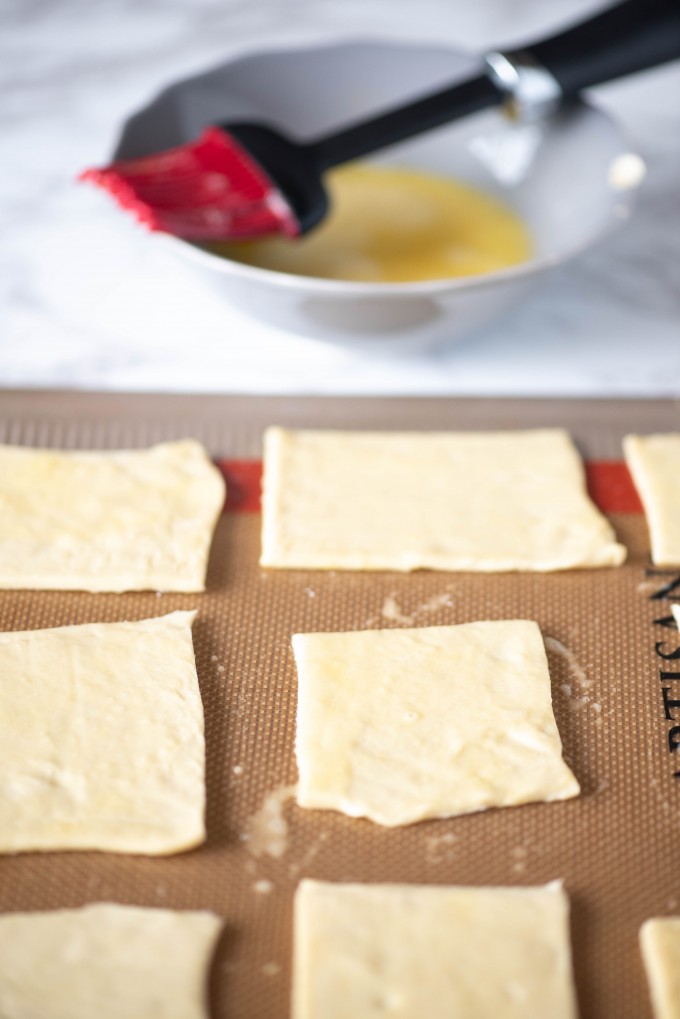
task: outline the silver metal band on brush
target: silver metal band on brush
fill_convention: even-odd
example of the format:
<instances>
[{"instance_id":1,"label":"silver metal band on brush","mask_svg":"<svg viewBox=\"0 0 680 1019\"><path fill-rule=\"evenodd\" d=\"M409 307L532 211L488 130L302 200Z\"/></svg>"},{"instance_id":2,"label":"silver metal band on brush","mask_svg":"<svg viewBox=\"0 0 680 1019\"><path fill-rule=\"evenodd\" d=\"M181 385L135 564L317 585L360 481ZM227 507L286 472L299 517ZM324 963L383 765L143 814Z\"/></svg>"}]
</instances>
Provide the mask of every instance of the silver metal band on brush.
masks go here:
<instances>
[{"instance_id":1,"label":"silver metal band on brush","mask_svg":"<svg viewBox=\"0 0 680 1019\"><path fill-rule=\"evenodd\" d=\"M547 69L535 61L529 52L519 51L491 52L485 58L491 80L505 95L504 106L508 115L517 120L525 122L538 120L550 115L558 108L563 94L559 83Z\"/></svg>"}]
</instances>

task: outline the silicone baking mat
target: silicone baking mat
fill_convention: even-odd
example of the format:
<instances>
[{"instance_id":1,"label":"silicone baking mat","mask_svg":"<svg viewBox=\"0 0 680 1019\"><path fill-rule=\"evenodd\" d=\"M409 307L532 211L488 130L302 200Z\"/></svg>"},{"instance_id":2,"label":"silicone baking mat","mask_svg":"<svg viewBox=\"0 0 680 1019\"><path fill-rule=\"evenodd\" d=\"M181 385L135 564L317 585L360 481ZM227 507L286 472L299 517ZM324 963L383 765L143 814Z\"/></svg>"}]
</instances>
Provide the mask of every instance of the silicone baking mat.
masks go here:
<instances>
[{"instance_id":1,"label":"silicone baking mat","mask_svg":"<svg viewBox=\"0 0 680 1019\"><path fill-rule=\"evenodd\" d=\"M680 754L670 749L680 737L676 710L665 711L662 691L679 671L677 631L669 622L671 600L680 596L680 574L650 569L648 531L620 456L624 433L680 430L680 411L671 401L552 401L252 398L0 392L0 441L63 448L140 447L162 439L195 436L224 464L231 491L231 508L221 518L212 550L207 593L200 595L0 592L0 628L7 630L147 617L180 608L199 608L193 635L206 720L208 842L197 851L164 859L92 853L30 854L0 858L0 911L47 909L104 900L153 906L213 909L227 923L210 976L210 999L213 1019L285 1019L289 1015L292 895L301 876L341 881L522 885L563 878L571 899L574 964L582 1019L644 1019L651 1014L637 940L639 926L648 916L680 913ZM562 803L529 805L389 830L330 812L300 810L293 802L296 678L289 638L295 632L438 624L502 618L534 618L548 639L554 706L566 758L583 786L580 798ZM259 570L258 462L263 428L273 423L297 426L404 429L487 429L563 425L571 431L589 463L591 489L630 552L624 568L541 575L512 575L279 572Z\"/></svg>"}]
</instances>

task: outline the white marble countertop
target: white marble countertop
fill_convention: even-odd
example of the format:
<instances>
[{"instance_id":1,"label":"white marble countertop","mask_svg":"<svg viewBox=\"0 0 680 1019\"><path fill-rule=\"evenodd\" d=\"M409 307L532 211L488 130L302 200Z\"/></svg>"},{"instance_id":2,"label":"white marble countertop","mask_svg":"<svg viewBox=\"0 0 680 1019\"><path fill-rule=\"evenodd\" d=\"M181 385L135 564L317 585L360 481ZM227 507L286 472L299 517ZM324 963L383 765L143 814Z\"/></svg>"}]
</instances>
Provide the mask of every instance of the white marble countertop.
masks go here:
<instances>
[{"instance_id":1,"label":"white marble countertop","mask_svg":"<svg viewBox=\"0 0 680 1019\"><path fill-rule=\"evenodd\" d=\"M511 317L456 345L416 357L371 356L315 343L254 323L209 294L187 275L168 276L166 264L157 262L152 242L95 192L72 183L81 167L107 161L124 118L163 86L233 54L276 41L362 35L451 40L474 49L513 42L553 28L596 7L591 0L330 0L103 0L90 5L76 0L5 0L0 62L0 328L0 387L60 387L177 391L644 396L680 394L680 117L680 65L673 65L595 90L594 99L618 115L649 170L636 214L625 228L582 257L546 276L544 284Z\"/></svg>"}]
</instances>

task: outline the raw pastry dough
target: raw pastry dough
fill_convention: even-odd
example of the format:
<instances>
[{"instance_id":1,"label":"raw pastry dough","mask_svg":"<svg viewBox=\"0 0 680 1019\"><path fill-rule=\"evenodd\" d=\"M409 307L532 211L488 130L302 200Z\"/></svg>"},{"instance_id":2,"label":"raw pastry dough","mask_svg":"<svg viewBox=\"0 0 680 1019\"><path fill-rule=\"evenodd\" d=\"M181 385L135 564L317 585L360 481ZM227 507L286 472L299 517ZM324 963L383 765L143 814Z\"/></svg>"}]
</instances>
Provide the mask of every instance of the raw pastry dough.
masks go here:
<instances>
[{"instance_id":1,"label":"raw pastry dough","mask_svg":"<svg viewBox=\"0 0 680 1019\"><path fill-rule=\"evenodd\" d=\"M621 564L626 554L608 523L587 497L582 463L566 431L556 430L492 433L396 433L293 431L274 428L266 432L261 565L292 568L410 571L419 568L486 571L530 570L545 571Z\"/></svg>"},{"instance_id":2,"label":"raw pastry dough","mask_svg":"<svg viewBox=\"0 0 680 1019\"><path fill-rule=\"evenodd\" d=\"M207 561L214 526L224 503L225 485L220 472L211 464L201 444L191 440L161 444L143 451L95 452L70 452L0 446L0 588L79 589L90 591L116 591L154 589L169 591L203 591Z\"/></svg>"},{"instance_id":3,"label":"raw pastry dough","mask_svg":"<svg viewBox=\"0 0 680 1019\"><path fill-rule=\"evenodd\" d=\"M0 1015L5 1019L164 1019L208 1019L206 1000L208 966L223 922L209 912L179 912L102 903L77 909L40 913L16 913L0 917Z\"/></svg>"},{"instance_id":4,"label":"raw pastry dough","mask_svg":"<svg viewBox=\"0 0 680 1019\"><path fill-rule=\"evenodd\" d=\"M302 807L334 809L390 826L532 801L565 799L579 794L579 783L561 758L561 743L552 710L548 665L540 630L532 621L497 621L413 629L294 635L293 642L299 680L296 754L299 768L298 803Z\"/></svg>"},{"instance_id":5,"label":"raw pastry dough","mask_svg":"<svg viewBox=\"0 0 680 1019\"><path fill-rule=\"evenodd\" d=\"M574 1019L577 1012L571 967L567 898L559 882L532 888L487 888L393 885L345 885L303 880L296 893L295 916L293 1019L383 1019L387 1016L416 1019Z\"/></svg>"},{"instance_id":6,"label":"raw pastry dough","mask_svg":"<svg viewBox=\"0 0 680 1019\"><path fill-rule=\"evenodd\" d=\"M670 917L651 919L645 922L640 931L640 943L654 1010L655 1019L680 1019L680 918Z\"/></svg>"},{"instance_id":7,"label":"raw pastry dough","mask_svg":"<svg viewBox=\"0 0 680 1019\"><path fill-rule=\"evenodd\" d=\"M644 436L629 435L624 438L623 443L626 461L643 504L651 536L652 558L655 564L663 566L680 565L680 434L661 434Z\"/></svg>"},{"instance_id":8,"label":"raw pastry dough","mask_svg":"<svg viewBox=\"0 0 680 1019\"><path fill-rule=\"evenodd\" d=\"M165 854L190 848L204 841L204 747L203 716L190 631L195 612L177 611L165 616L134 622L91 624L32 631L0 633L0 852L71 849L97 849L132 853Z\"/></svg>"}]
</instances>

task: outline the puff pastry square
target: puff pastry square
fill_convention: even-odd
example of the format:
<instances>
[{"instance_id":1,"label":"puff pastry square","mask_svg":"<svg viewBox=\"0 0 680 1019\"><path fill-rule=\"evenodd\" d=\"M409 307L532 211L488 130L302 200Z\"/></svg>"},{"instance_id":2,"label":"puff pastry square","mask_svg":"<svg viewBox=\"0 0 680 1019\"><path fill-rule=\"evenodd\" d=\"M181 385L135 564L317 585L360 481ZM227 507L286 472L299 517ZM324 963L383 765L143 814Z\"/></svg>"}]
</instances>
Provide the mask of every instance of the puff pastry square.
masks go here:
<instances>
[{"instance_id":1,"label":"puff pastry square","mask_svg":"<svg viewBox=\"0 0 680 1019\"><path fill-rule=\"evenodd\" d=\"M389 885L343 885L304 880L297 890L295 905L295 929L293 1019L382 1019L386 1016L413 1019L574 1019L577 1013L571 966L567 897L558 881L542 887L504 888Z\"/></svg>"},{"instance_id":2,"label":"puff pastry square","mask_svg":"<svg viewBox=\"0 0 680 1019\"><path fill-rule=\"evenodd\" d=\"M651 538L652 558L656 565L667 566L680 565L680 434L628 435L623 440L626 461L643 504Z\"/></svg>"},{"instance_id":3,"label":"puff pastry square","mask_svg":"<svg viewBox=\"0 0 680 1019\"><path fill-rule=\"evenodd\" d=\"M582 462L567 433L557 429L479 433L395 433L292 431L273 427L265 435L261 565L280 568L409 571L420 568L448 571L544 571L617 565L625 559L626 549L616 542L613 529L588 498Z\"/></svg>"},{"instance_id":4,"label":"puff pastry square","mask_svg":"<svg viewBox=\"0 0 680 1019\"><path fill-rule=\"evenodd\" d=\"M146 450L106 452L67 452L0 445L0 589L73 589L95 591L157 590L194 592L203 590L212 533L225 499L225 483L199 443L188 440L161 444Z\"/></svg>"},{"instance_id":5,"label":"puff pastry square","mask_svg":"<svg viewBox=\"0 0 680 1019\"><path fill-rule=\"evenodd\" d=\"M80 909L8 914L0 917L0 1015L5 1019L193 1019L208 1019L206 983L209 962L223 922L210 912L184 912L100 903Z\"/></svg>"},{"instance_id":6,"label":"puff pastry square","mask_svg":"<svg viewBox=\"0 0 680 1019\"><path fill-rule=\"evenodd\" d=\"M165 616L134 622L87 624L32 631L0 633L0 853L38 850L95 849L127 853L166 854L190 848L204 841L204 724L190 629L195 612L177 611Z\"/></svg>"},{"instance_id":7,"label":"puff pastry square","mask_svg":"<svg viewBox=\"0 0 680 1019\"><path fill-rule=\"evenodd\" d=\"M532 621L472 622L455 626L294 635L293 644L299 680L296 752L299 775L297 796L300 807L336 810L387 826L398 826L429 818L443 818L494 807L573 797L579 793L578 782L561 757L561 741L553 714L547 658L539 627Z\"/></svg>"},{"instance_id":8,"label":"puff pastry square","mask_svg":"<svg viewBox=\"0 0 680 1019\"><path fill-rule=\"evenodd\" d=\"M680 1019L680 918L674 917L650 919L644 923L640 931L640 944L654 1010L655 1019Z\"/></svg>"}]
</instances>

